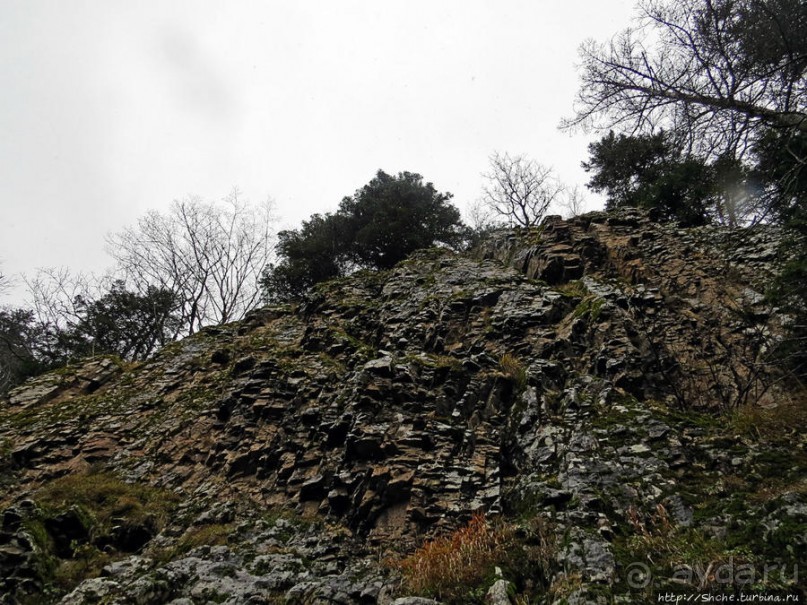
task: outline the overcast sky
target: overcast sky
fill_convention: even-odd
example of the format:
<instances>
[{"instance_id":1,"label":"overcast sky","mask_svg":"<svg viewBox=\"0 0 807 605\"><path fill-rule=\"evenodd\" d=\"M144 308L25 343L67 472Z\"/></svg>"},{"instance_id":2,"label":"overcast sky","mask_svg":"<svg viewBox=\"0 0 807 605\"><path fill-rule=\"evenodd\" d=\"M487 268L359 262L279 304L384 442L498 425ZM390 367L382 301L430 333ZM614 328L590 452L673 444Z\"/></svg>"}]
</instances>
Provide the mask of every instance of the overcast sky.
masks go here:
<instances>
[{"instance_id":1,"label":"overcast sky","mask_svg":"<svg viewBox=\"0 0 807 605\"><path fill-rule=\"evenodd\" d=\"M342 198L368 182L379 168L393 174L404 170L420 173L440 190L453 192L459 208L477 199L491 152L524 153L555 168L565 182L582 185L588 179L580 168L590 137L559 132L559 120L570 115L577 84L577 47L586 38L605 40L630 23L635 0L362 0L262 1L0 0L0 205L0 271L12 275L48 266L68 266L74 270L101 271L111 263L104 250L104 236L133 223L149 209L166 209L172 200L195 194L209 200L221 199L236 185L252 202L273 198L284 226L294 226L312 213L334 210Z\"/></svg>"}]
</instances>

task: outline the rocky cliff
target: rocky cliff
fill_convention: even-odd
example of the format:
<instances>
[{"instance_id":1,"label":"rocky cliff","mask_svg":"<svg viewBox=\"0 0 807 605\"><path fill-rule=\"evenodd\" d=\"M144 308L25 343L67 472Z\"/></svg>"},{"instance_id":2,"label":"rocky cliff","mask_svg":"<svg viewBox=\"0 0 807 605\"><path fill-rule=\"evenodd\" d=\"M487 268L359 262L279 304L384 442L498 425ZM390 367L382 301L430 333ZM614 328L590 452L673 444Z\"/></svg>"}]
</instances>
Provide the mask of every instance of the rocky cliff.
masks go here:
<instances>
[{"instance_id":1,"label":"rocky cliff","mask_svg":"<svg viewBox=\"0 0 807 605\"><path fill-rule=\"evenodd\" d=\"M212 328L165 348L149 362L133 365L101 358L32 380L0 403L1 484L0 587L1 603L231 603L568 603L644 602L662 591L785 591L803 598L805 585L797 566L807 559L807 446L804 393L771 357L787 323L761 296L776 267L780 235L774 228L677 230L632 210L616 214L593 213L568 221L550 218L537 230L493 233L472 255L436 250L422 252L388 272L365 273L320 285L299 305L263 308L239 323ZM463 574L450 570L459 552Z\"/></svg>"}]
</instances>

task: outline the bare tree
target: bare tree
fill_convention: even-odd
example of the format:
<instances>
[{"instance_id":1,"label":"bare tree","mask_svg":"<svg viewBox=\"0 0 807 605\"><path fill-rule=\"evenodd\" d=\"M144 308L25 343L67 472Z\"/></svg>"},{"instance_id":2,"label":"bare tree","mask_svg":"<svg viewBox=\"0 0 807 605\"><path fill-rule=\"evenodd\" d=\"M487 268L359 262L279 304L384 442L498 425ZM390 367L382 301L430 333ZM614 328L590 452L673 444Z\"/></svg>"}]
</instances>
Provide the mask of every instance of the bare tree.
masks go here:
<instances>
[{"instance_id":1,"label":"bare tree","mask_svg":"<svg viewBox=\"0 0 807 605\"><path fill-rule=\"evenodd\" d=\"M478 199L468 205L465 211L466 218L466 222L475 233L482 233L495 228L501 225L500 221L495 216L487 204L482 199Z\"/></svg>"},{"instance_id":2,"label":"bare tree","mask_svg":"<svg viewBox=\"0 0 807 605\"><path fill-rule=\"evenodd\" d=\"M558 199L565 189L555 175L552 169L544 166L522 155L511 156L506 153L502 155L497 152L490 157L491 171L483 175L487 182L483 189L482 203L495 214L502 217L511 224L529 227L538 223L544 215L551 204Z\"/></svg>"},{"instance_id":3,"label":"bare tree","mask_svg":"<svg viewBox=\"0 0 807 605\"><path fill-rule=\"evenodd\" d=\"M623 30L606 45L590 40L581 45L582 74L575 116L561 124L565 128L581 127L599 129L618 128L634 134L663 127L685 136L691 148L711 156L723 154L740 157L767 127L807 131L807 5L801 0L642 0L639 5L639 26Z\"/></svg>"},{"instance_id":4,"label":"bare tree","mask_svg":"<svg viewBox=\"0 0 807 605\"><path fill-rule=\"evenodd\" d=\"M562 212L565 218L573 218L581 214L585 207L585 199L580 187L577 185L566 189L564 193L556 203L556 205Z\"/></svg>"},{"instance_id":5,"label":"bare tree","mask_svg":"<svg viewBox=\"0 0 807 605\"><path fill-rule=\"evenodd\" d=\"M64 267L58 268L40 268L31 276L22 276L27 288L29 298L28 302L38 325L44 329L62 330L81 319L80 301L94 299L109 281L109 277L98 277L80 272L75 273Z\"/></svg>"},{"instance_id":6,"label":"bare tree","mask_svg":"<svg viewBox=\"0 0 807 605\"><path fill-rule=\"evenodd\" d=\"M151 212L139 220L137 225L108 237L108 249L130 284L141 293L153 286L176 294L180 308L181 332L192 334L205 325L220 324L240 319L249 310L257 306L261 295L258 280L271 255L273 242L272 227L274 220L270 201L256 207L241 200L237 189L219 203L208 203L194 197L173 203L168 213Z\"/></svg>"}]
</instances>

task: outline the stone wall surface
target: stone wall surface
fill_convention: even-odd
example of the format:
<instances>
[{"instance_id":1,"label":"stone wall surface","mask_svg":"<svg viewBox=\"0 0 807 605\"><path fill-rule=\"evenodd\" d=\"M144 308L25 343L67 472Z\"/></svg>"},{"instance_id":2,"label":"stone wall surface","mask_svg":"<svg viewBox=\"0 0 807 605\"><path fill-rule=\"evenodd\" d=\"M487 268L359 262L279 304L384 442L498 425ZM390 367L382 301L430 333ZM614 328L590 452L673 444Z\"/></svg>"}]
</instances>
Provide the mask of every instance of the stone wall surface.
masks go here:
<instances>
[{"instance_id":1,"label":"stone wall surface","mask_svg":"<svg viewBox=\"0 0 807 605\"><path fill-rule=\"evenodd\" d=\"M785 569L807 559L807 440L801 426L804 399L767 355L784 336L785 319L766 303L763 290L780 261L780 232L768 226L736 231L713 228L682 230L654 223L637 210L616 214L594 213L566 221L551 217L537 230L495 233L472 255L434 249L418 253L389 272L363 273L317 286L301 304L263 308L238 323L205 329L136 366L101 358L32 380L0 404L0 444L4 515L0 537L0 603L422 603L435 601L409 594L394 563L431 537L451 534L477 511L518 524L537 517L551 527L551 561L517 578L491 579L490 601L609 603L665 586L673 564L693 569L692 589L708 568L730 559ZM115 486L118 502L104 518L106 500L78 506L62 488L71 476ZM632 564L644 565L651 577L644 586L629 579ZM772 588L804 590L791 574ZM87 573L69 572L90 551ZM686 552L683 543L718 545ZM125 496L130 485L152 491Z\"/></svg>"}]
</instances>

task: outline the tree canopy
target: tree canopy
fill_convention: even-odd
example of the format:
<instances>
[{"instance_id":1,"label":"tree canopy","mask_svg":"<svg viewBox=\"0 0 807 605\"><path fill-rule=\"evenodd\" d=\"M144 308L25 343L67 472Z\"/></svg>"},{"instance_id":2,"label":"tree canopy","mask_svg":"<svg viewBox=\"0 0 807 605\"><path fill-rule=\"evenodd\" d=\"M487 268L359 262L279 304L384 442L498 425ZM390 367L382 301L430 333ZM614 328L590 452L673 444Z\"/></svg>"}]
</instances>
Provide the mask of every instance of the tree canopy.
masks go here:
<instances>
[{"instance_id":1,"label":"tree canopy","mask_svg":"<svg viewBox=\"0 0 807 605\"><path fill-rule=\"evenodd\" d=\"M286 300L299 297L316 283L337 277L344 274L347 260L339 227L340 220L331 214L321 215L315 214L297 230L285 230L278 233L278 243L276 247L278 262L266 266L261 283L266 298L270 300Z\"/></svg>"},{"instance_id":2,"label":"tree canopy","mask_svg":"<svg viewBox=\"0 0 807 605\"><path fill-rule=\"evenodd\" d=\"M618 128L631 134L651 132L660 126L686 139L691 148L708 155L728 154L741 156L755 144L768 128L807 131L807 85L804 78L807 65L807 5L801 0L642 0L639 4L638 25L623 31L606 44L590 40L581 46L582 72L574 116L563 123L567 127Z\"/></svg>"},{"instance_id":3,"label":"tree canopy","mask_svg":"<svg viewBox=\"0 0 807 605\"><path fill-rule=\"evenodd\" d=\"M589 146L590 161L582 163L585 170L593 174L587 186L595 191L607 193L606 207L610 209L625 206L632 206L655 209L659 219L674 220L685 226L703 225L713 219L728 225L736 225L745 211L745 201L749 178L748 172L736 159L725 157L709 160L686 153L670 133L661 130L653 134L641 135L615 135L614 131Z\"/></svg>"},{"instance_id":4,"label":"tree canopy","mask_svg":"<svg viewBox=\"0 0 807 605\"><path fill-rule=\"evenodd\" d=\"M62 300L52 292L40 297L36 310L7 308L0 308L0 396L28 377L83 357L105 354L112 354L129 361L145 360L159 348L173 339L179 319L173 293L153 287L143 294L128 290L123 281L113 281L108 291L94 297L86 293L77 295L70 301ZM74 284L62 283L59 287L64 291L71 290ZM57 274L64 281L72 279L62 272ZM48 287L55 288L57 284L49 283Z\"/></svg>"},{"instance_id":5,"label":"tree canopy","mask_svg":"<svg viewBox=\"0 0 807 605\"><path fill-rule=\"evenodd\" d=\"M438 192L430 182L424 182L422 175L403 171L395 177L379 170L374 178L352 196L343 198L335 217L335 231L340 235L349 260L361 268L380 269L390 268L405 258L415 250L440 244L455 246L462 242L464 235L459 211L450 202L452 194Z\"/></svg>"},{"instance_id":6,"label":"tree canopy","mask_svg":"<svg viewBox=\"0 0 807 605\"><path fill-rule=\"evenodd\" d=\"M419 174L408 172L390 175L380 169L369 183L342 200L336 212L313 216L298 229L279 232L277 248L278 262L267 266L261 281L266 297L271 300L283 300L299 296L315 283L347 274L357 269L389 269L416 250L438 244L457 246L467 237L459 212L450 202L452 194L439 192Z\"/></svg>"},{"instance_id":7,"label":"tree canopy","mask_svg":"<svg viewBox=\"0 0 807 605\"><path fill-rule=\"evenodd\" d=\"M79 320L65 331L65 335L70 344L72 357L109 353L116 354L125 360L145 360L158 349L172 340L180 321L177 311L176 297L173 292L149 286L143 294L128 290L123 280L116 280L104 295L94 300L79 299L76 303L79 313Z\"/></svg>"},{"instance_id":8,"label":"tree canopy","mask_svg":"<svg viewBox=\"0 0 807 605\"><path fill-rule=\"evenodd\" d=\"M271 229L273 218L268 204L255 207L241 200L235 190L220 203L209 203L193 197L174 202L167 213L152 211L140 219L136 225L108 238L108 250L118 264L117 271L134 290L144 295L154 288L172 292L176 298L181 320L175 335L192 334L205 325L220 324L240 319L260 301L259 277L271 254L273 239Z\"/></svg>"}]
</instances>

